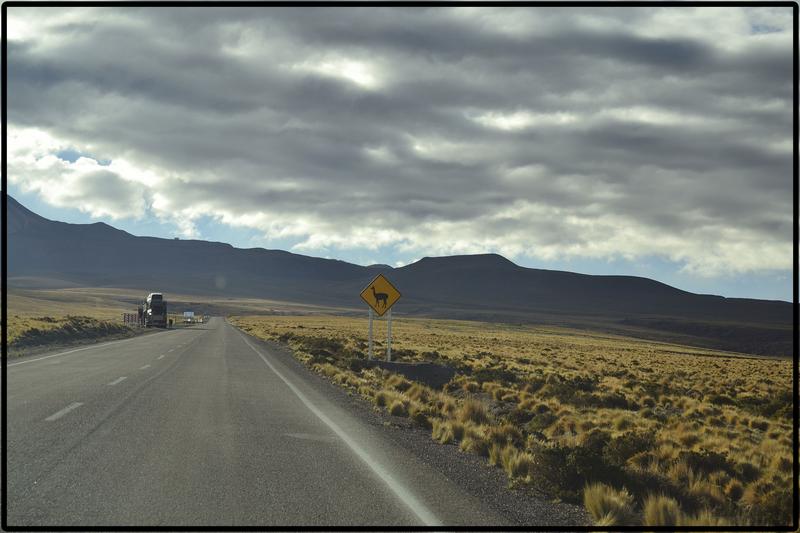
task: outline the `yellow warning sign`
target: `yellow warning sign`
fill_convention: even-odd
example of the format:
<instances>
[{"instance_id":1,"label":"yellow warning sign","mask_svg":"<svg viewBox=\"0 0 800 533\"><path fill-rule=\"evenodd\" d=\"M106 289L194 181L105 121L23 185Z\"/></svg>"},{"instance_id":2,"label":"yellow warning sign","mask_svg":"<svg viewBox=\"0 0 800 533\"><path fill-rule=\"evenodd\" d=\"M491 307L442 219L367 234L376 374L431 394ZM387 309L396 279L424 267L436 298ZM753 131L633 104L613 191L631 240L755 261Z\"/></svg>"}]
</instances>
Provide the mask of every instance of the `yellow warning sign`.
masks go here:
<instances>
[{"instance_id":1,"label":"yellow warning sign","mask_svg":"<svg viewBox=\"0 0 800 533\"><path fill-rule=\"evenodd\" d=\"M401 294L382 274L378 274L360 294L361 298L373 309L378 316L382 316L387 311L400 299Z\"/></svg>"}]
</instances>

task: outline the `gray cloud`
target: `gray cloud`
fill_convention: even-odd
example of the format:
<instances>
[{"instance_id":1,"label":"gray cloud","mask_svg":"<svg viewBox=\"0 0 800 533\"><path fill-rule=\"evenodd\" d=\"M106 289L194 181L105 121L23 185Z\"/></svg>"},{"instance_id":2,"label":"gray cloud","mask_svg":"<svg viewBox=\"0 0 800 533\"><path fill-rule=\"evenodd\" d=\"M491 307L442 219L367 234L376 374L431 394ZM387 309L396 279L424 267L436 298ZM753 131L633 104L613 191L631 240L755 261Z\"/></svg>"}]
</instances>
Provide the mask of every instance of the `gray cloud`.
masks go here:
<instances>
[{"instance_id":1,"label":"gray cloud","mask_svg":"<svg viewBox=\"0 0 800 533\"><path fill-rule=\"evenodd\" d=\"M258 228L271 238L292 236L304 250L373 246L375 241L421 254L492 250L535 258L663 256L704 274L786 268L791 266L791 9L488 8L247 8L64 8L9 8L9 128L22 133L10 143L10 181L40 191L47 179L58 180L63 165L52 166L50 175L35 166L37 158L61 144L124 164L117 173L126 190L109 189L93 199L121 217L130 215L114 198L145 197L155 215L185 221L209 214L227 223Z\"/></svg>"}]
</instances>

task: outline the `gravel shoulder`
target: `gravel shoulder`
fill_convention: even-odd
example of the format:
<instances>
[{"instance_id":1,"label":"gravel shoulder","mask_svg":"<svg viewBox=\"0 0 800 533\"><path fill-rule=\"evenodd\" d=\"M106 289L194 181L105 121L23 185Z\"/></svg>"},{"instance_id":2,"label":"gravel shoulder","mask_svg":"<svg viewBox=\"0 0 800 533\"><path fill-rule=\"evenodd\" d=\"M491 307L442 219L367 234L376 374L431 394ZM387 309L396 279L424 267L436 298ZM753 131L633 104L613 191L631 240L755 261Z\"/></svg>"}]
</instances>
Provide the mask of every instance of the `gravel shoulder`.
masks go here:
<instances>
[{"instance_id":1,"label":"gravel shoulder","mask_svg":"<svg viewBox=\"0 0 800 533\"><path fill-rule=\"evenodd\" d=\"M502 470L488 465L484 458L461 452L455 445L441 445L431 439L430 432L416 426L407 418L392 416L377 409L374 405L334 384L321 375L313 372L296 359L291 349L285 344L263 340L243 332L252 342L261 344L284 363L305 374L309 383L313 385L339 406L347 409L365 423L375 427L381 427L388 438L416 456L427 466L439 472L496 512L518 526L589 526L591 522L583 506L549 501L533 487L508 488L508 479Z\"/></svg>"}]
</instances>

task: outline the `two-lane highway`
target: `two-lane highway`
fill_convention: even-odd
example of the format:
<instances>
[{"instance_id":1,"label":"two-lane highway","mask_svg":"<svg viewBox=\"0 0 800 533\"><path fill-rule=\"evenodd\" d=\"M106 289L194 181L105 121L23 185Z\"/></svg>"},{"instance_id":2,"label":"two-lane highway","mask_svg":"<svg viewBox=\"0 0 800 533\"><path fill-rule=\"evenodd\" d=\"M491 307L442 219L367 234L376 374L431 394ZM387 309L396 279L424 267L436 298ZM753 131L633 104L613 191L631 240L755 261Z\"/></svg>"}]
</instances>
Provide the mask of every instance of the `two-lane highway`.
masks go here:
<instances>
[{"instance_id":1,"label":"two-lane highway","mask_svg":"<svg viewBox=\"0 0 800 533\"><path fill-rule=\"evenodd\" d=\"M388 440L380 428L371 427L331 400L300 366L287 363L219 318L199 327L171 331L8 363L8 394L8 526L112 526L379 525L502 525L504 521L439 473L429 470L418 458Z\"/></svg>"}]
</instances>

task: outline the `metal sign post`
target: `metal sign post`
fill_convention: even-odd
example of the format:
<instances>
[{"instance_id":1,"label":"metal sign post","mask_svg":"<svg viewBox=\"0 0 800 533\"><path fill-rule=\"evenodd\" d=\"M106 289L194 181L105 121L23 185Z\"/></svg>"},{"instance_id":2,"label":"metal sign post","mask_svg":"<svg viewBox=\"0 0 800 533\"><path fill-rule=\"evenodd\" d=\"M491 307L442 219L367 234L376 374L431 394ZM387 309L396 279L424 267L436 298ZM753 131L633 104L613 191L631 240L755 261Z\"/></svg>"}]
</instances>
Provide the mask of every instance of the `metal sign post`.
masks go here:
<instances>
[{"instance_id":1,"label":"metal sign post","mask_svg":"<svg viewBox=\"0 0 800 533\"><path fill-rule=\"evenodd\" d=\"M391 309L388 310L387 329L387 361L391 361L391 352L392 330L392 313Z\"/></svg>"},{"instance_id":2,"label":"metal sign post","mask_svg":"<svg viewBox=\"0 0 800 533\"><path fill-rule=\"evenodd\" d=\"M374 315L373 310L370 306L369 311L369 327L368 350L368 359L371 360L373 359L373 317Z\"/></svg>"}]
</instances>

